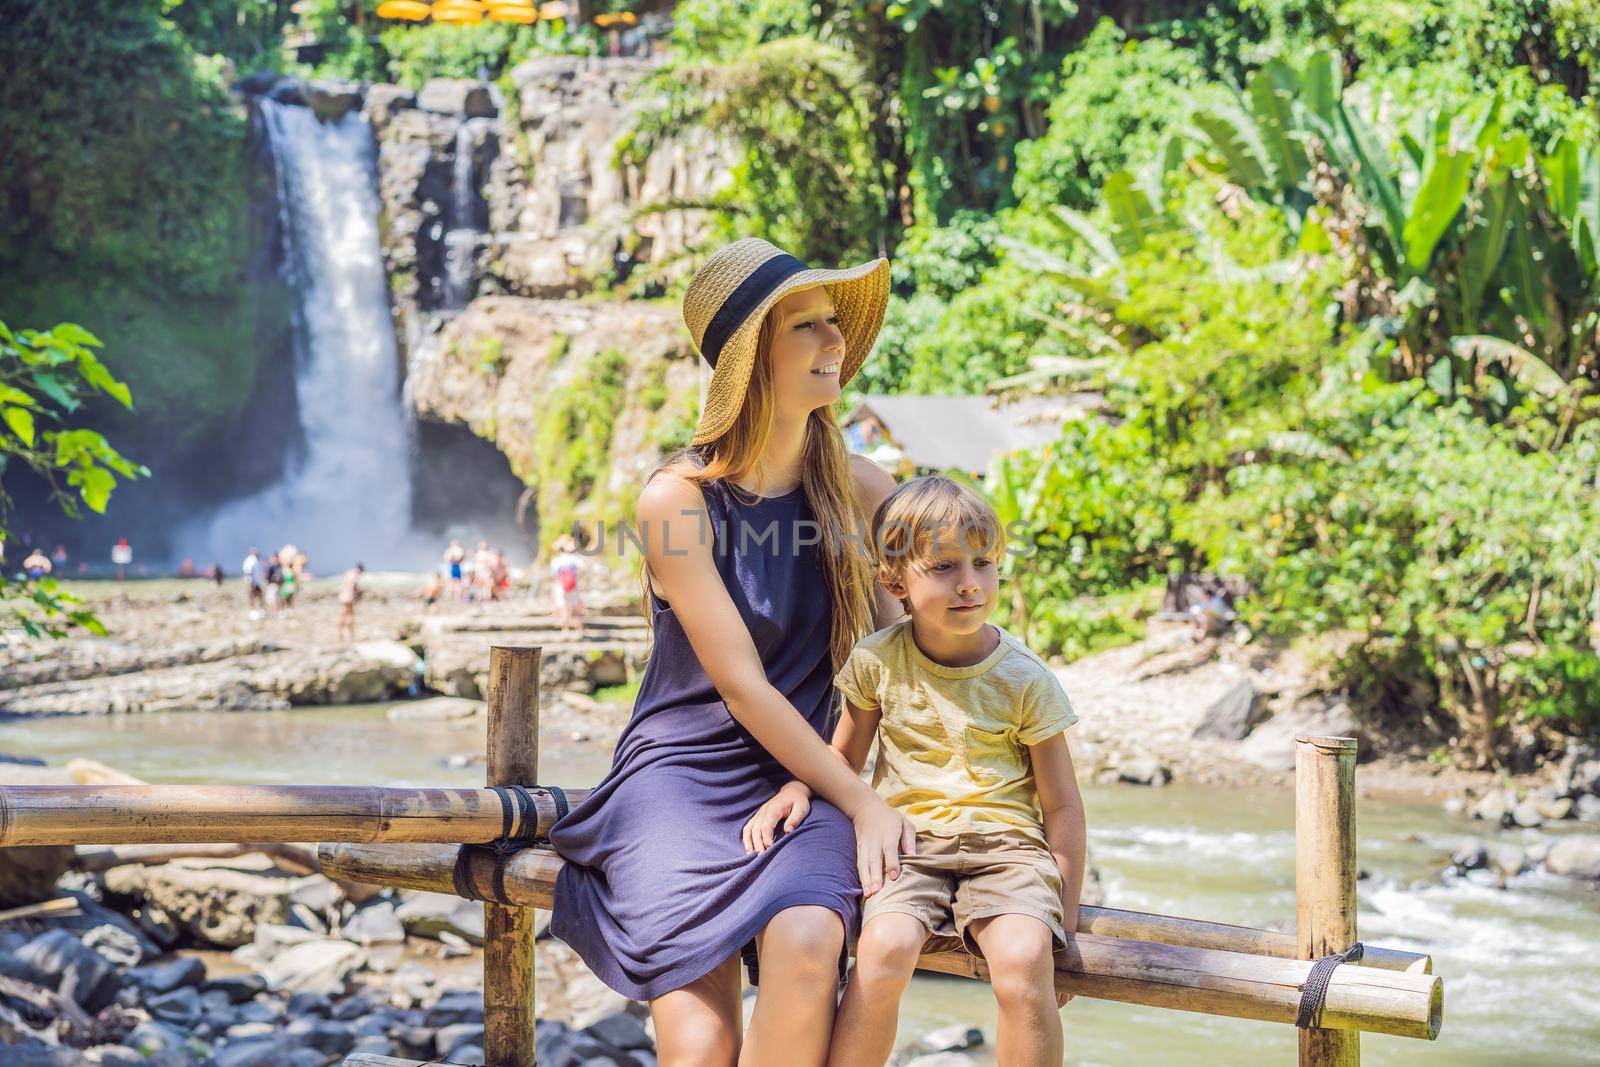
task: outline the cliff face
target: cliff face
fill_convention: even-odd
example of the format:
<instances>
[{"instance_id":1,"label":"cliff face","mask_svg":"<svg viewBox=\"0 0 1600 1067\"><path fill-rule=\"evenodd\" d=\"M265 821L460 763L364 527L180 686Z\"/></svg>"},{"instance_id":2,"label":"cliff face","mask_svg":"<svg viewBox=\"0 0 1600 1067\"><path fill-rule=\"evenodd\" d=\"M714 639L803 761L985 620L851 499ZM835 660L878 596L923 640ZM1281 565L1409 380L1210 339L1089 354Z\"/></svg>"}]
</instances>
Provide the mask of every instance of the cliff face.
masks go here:
<instances>
[{"instance_id":1,"label":"cliff face","mask_svg":"<svg viewBox=\"0 0 1600 1067\"><path fill-rule=\"evenodd\" d=\"M675 303L604 298L613 283L639 269L664 279L707 226L702 211L638 212L653 205L708 196L726 176L730 160L725 146L668 144L620 174L611 164L613 144L627 121L635 88L653 65L645 60L550 57L527 61L512 72L513 99L494 86L435 80L416 93L393 86L372 86L361 104L377 136L382 244L407 371L407 397L421 423L461 426L498 448L536 501L543 543L574 521L625 518L643 475L664 450L686 443L697 413L704 372L688 341Z\"/></svg>"}]
</instances>

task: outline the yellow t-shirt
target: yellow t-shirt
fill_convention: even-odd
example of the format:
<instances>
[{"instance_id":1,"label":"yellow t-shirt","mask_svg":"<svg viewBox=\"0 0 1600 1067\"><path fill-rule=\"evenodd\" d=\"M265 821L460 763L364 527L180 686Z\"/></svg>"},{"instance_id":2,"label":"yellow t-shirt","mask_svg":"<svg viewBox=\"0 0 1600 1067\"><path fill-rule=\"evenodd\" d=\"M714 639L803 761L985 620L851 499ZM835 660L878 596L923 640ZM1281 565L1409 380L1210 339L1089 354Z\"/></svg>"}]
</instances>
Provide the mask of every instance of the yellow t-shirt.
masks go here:
<instances>
[{"instance_id":1,"label":"yellow t-shirt","mask_svg":"<svg viewBox=\"0 0 1600 1067\"><path fill-rule=\"evenodd\" d=\"M999 829L1018 829L1045 846L1043 823L1027 746L1043 742L1078 721L1068 699L1051 669L1018 639L999 626L1000 639L991 655L970 666L950 667L931 660L915 643L909 617L861 639L835 678L836 687L850 703L864 710L881 709L873 789L921 831L948 834Z\"/></svg>"}]
</instances>

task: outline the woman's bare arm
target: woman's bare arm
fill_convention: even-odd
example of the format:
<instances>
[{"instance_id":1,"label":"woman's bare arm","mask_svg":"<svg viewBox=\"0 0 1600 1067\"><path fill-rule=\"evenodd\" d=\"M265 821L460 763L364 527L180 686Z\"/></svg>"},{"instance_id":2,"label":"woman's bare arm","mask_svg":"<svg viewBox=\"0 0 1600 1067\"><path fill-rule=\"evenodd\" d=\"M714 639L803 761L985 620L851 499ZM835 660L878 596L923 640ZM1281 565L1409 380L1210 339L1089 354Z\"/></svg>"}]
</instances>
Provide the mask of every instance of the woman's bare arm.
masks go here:
<instances>
[{"instance_id":1,"label":"woman's bare arm","mask_svg":"<svg viewBox=\"0 0 1600 1067\"><path fill-rule=\"evenodd\" d=\"M850 458L852 471L860 504L862 529L870 544L870 524L877 507L897 486L895 478L867 456L853 454ZM874 577L873 586L875 599L874 628L881 629L904 617L905 611L899 600L888 593Z\"/></svg>"},{"instance_id":2,"label":"woman's bare arm","mask_svg":"<svg viewBox=\"0 0 1600 1067\"><path fill-rule=\"evenodd\" d=\"M642 490L636 508L636 520L656 591L673 609L701 665L737 721L792 774L835 805L856 824L863 890L870 893L880 888L885 871L896 877L906 823L833 753L788 700L768 681L760 657L743 619L724 586L713 559L710 525L700 487L669 469L651 480Z\"/></svg>"}]
</instances>

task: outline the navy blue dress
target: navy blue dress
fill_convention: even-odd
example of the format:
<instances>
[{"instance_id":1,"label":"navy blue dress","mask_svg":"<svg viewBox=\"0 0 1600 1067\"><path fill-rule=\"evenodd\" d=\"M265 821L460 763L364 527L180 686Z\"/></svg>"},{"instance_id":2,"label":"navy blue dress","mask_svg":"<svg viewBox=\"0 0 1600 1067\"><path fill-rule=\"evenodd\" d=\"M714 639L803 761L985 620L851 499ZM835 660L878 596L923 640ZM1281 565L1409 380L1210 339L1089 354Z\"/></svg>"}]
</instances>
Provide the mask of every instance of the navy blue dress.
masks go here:
<instances>
[{"instance_id":1,"label":"navy blue dress","mask_svg":"<svg viewBox=\"0 0 1600 1067\"><path fill-rule=\"evenodd\" d=\"M610 987L633 1000L649 1000L689 984L750 945L754 937L778 911L801 904L828 907L853 931L860 903L853 826L839 810L817 797L805 821L760 855L745 854L741 839L742 825L792 776L734 718L703 669L672 607L651 593L653 644L631 719L618 740L610 770L592 794L553 827L550 842L568 860L557 881L551 929ZM822 737L831 729L835 698L830 654L832 599L816 551L817 532L803 486L780 496L758 498L714 480L702 484L716 566L753 639L768 678Z\"/></svg>"}]
</instances>

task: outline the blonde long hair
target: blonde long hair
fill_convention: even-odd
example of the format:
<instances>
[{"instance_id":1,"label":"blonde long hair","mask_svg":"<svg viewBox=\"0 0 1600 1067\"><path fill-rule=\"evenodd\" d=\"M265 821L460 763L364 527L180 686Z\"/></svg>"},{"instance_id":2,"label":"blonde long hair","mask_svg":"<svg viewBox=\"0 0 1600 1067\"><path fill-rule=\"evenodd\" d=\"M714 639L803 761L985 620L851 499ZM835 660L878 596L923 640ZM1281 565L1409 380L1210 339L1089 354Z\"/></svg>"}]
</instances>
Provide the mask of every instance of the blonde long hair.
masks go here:
<instances>
[{"instance_id":1,"label":"blonde long hair","mask_svg":"<svg viewBox=\"0 0 1600 1067\"><path fill-rule=\"evenodd\" d=\"M822 534L817 550L833 605L830 652L834 671L841 667L857 640L873 630L873 599L874 566L867 553L865 532L843 436L838 426L835 404L813 410L807 421L801 461L802 486ZM770 438L775 409L770 353L776 330L775 308L763 319L756 345L757 352L743 404L734 424L720 437L701 446L681 448L651 471L650 478L663 469L671 469L697 484L723 478L733 493L742 491L733 483L751 473L761 473L759 460ZM653 589L647 561L641 553L639 566L641 598L647 606Z\"/></svg>"}]
</instances>

